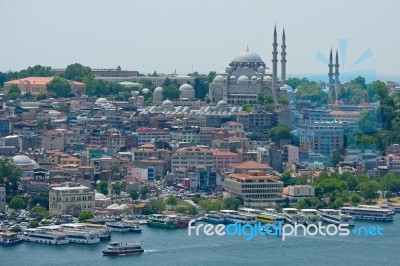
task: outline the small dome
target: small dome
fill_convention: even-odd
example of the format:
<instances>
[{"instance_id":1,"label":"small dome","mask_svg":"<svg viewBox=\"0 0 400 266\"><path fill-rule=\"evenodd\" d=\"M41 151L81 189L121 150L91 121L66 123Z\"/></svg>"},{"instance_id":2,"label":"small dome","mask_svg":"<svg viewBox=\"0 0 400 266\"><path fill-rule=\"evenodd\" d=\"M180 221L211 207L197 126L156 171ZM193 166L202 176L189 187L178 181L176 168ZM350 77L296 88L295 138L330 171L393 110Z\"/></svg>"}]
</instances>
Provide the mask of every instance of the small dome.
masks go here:
<instances>
[{"instance_id":1,"label":"small dome","mask_svg":"<svg viewBox=\"0 0 400 266\"><path fill-rule=\"evenodd\" d=\"M163 90L163 88L162 87L158 87L156 88L155 88L154 92L162 92Z\"/></svg>"},{"instance_id":2,"label":"small dome","mask_svg":"<svg viewBox=\"0 0 400 266\"><path fill-rule=\"evenodd\" d=\"M103 195L105 194L99 193L95 193L95 200L103 200L107 199L107 196Z\"/></svg>"},{"instance_id":3,"label":"small dome","mask_svg":"<svg viewBox=\"0 0 400 266\"><path fill-rule=\"evenodd\" d=\"M109 103L109 101L105 98L99 98L95 101L95 105L100 105Z\"/></svg>"},{"instance_id":4,"label":"small dome","mask_svg":"<svg viewBox=\"0 0 400 266\"><path fill-rule=\"evenodd\" d=\"M224 77L221 75L217 75L214 79L213 81L217 83L221 83L224 82Z\"/></svg>"},{"instance_id":5,"label":"small dome","mask_svg":"<svg viewBox=\"0 0 400 266\"><path fill-rule=\"evenodd\" d=\"M139 95L139 92L137 91L133 91L132 90L131 95L135 97Z\"/></svg>"},{"instance_id":6,"label":"small dome","mask_svg":"<svg viewBox=\"0 0 400 266\"><path fill-rule=\"evenodd\" d=\"M191 90L189 91L194 90L192 86L190 84L186 83L182 85L179 87L180 92L181 91L185 91L184 90L186 91Z\"/></svg>"},{"instance_id":7,"label":"small dome","mask_svg":"<svg viewBox=\"0 0 400 266\"><path fill-rule=\"evenodd\" d=\"M265 70L265 67L261 66L258 68L259 73L260 72L261 72Z\"/></svg>"},{"instance_id":8,"label":"small dome","mask_svg":"<svg viewBox=\"0 0 400 266\"><path fill-rule=\"evenodd\" d=\"M227 108L227 102L223 100L220 100L217 104L216 108L217 107L219 109L223 109Z\"/></svg>"},{"instance_id":9,"label":"small dome","mask_svg":"<svg viewBox=\"0 0 400 266\"><path fill-rule=\"evenodd\" d=\"M32 160L28 157L24 155L17 155L12 158L14 163L17 165L31 165L35 164L35 161Z\"/></svg>"},{"instance_id":10,"label":"small dome","mask_svg":"<svg viewBox=\"0 0 400 266\"><path fill-rule=\"evenodd\" d=\"M286 84L284 85L281 87L280 86L280 90L293 91L293 88L290 86Z\"/></svg>"},{"instance_id":11,"label":"small dome","mask_svg":"<svg viewBox=\"0 0 400 266\"><path fill-rule=\"evenodd\" d=\"M248 82L249 80L249 78L247 76L243 75L238 78L238 82Z\"/></svg>"},{"instance_id":12,"label":"small dome","mask_svg":"<svg viewBox=\"0 0 400 266\"><path fill-rule=\"evenodd\" d=\"M173 104L170 100L166 99L168 100L163 101L162 106L164 107L173 106Z\"/></svg>"},{"instance_id":13,"label":"small dome","mask_svg":"<svg viewBox=\"0 0 400 266\"><path fill-rule=\"evenodd\" d=\"M232 72L233 68L234 67L228 66L225 68L225 72L228 73Z\"/></svg>"},{"instance_id":14,"label":"small dome","mask_svg":"<svg viewBox=\"0 0 400 266\"><path fill-rule=\"evenodd\" d=\"M236 76L232 75L230 78L230 80L237 80Z\"/></svg>"},{"instance_id":15,"label":"small dome","mask_svg":"<svg viewBox=\"0 0 400 266\"><path fill-rule=\"evenodd\" d=\"M147 88L143 88L145 89L142 89L142 92L143 94L147 94L151 91Z\"/></svg>"},{"instance_id":16,"label":"small dome","mask_svg":"<svg viewBox=\"0 0 400 266\"><path fill-rule=\"evenodd\" d=\"M272 82L272 77L270 76L265 76L263 79L263 81L270 82Z\"/></svg>"},{"instance_id":17,"label":"small dome","mask_svg":"<svg viewBox=\"0 0 400 266\"><path fill-rule=\"evenodd\" d=\"M252 80L257 80L257 77L256 76L252 76L251 79Z\"/></svg>"}]
</instances>

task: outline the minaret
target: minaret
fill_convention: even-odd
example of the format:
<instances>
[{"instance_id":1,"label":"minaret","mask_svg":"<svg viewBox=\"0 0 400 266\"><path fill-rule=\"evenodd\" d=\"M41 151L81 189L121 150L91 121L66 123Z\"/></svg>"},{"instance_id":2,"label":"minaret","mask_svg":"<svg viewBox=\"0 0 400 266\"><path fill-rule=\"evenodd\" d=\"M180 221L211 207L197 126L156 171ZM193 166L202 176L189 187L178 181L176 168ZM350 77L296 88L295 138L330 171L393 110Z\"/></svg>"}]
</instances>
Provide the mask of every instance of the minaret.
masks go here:
<instances>
[{"instance_id":1,"label":"minaret","mask_svg":"<svg viewBox=\"0 0 400 266\"><path fill-rule=\"evenodd\" d=\"M273 80L272 85L273 87L271 88L272 90L274 100L276 100L278 99L277 86L278 81L277 76L277 66L278 60L277 55L278 57L277 46L278 46L277 39L276 25L275 24L274 33L273 51L272 53L273 57L272 61L273 65L272 64L273 72L273 77L272 75Z\"/></svg>"},{"instance_id":2,"label":"minaret","mask_svg":"<svg viewBox=\"0 0 400 266\"><path fill-rule=\"evenodd\" d=\"M281 73L282 87L285 83L286 79L286 61L287 63L286 56L286 49L285 34L285 30L283 29L282 39L282 43L281 48L282 48L281 57Z\"/></svg>"},{"instance_id":3,"label":"minaret","mask_svg":"<svg viewBox=\"0 0 400 266\"><path fill-rule=\"evenodd\" d=\"M329 70L328 76L329 78L329 95L331 98L335 95L334 91L333 76L333 63L332 50L331 48L329 60L329 66L328 64Z\"/></svg>"},{"instance_id":4,"label":"minaret","mask_svg":"<svg viewBox=\"0 0 400 266\"><path fill-rule=\"evenodd\" d=\"M336 58L335 67L335 87L340 84L339 77L340 73L339 75L339 65L338 50L336 50L336 56L335 60Z\"/></svg>"}]
</instances>

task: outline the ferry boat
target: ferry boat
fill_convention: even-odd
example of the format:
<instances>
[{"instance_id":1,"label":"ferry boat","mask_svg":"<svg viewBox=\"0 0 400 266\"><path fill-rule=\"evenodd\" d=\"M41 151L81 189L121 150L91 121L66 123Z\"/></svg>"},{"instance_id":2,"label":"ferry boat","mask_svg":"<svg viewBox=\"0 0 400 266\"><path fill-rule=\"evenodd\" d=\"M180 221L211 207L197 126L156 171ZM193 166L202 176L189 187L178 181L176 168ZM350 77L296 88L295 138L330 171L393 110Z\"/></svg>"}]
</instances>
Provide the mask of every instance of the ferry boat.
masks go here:
<instances>
[{"instance_id":1,"label":"ferry boat","mask_svg":"<svg viewBox=\"0 0 400 266\"><path fill-rule=\"evenodd\" d=\"M102 251L103 255L109 255L107 256L116 255L121 255L140 254L144 252L145 251L141 248L141 244L140 240L135 242L128 243L116 242L109 242L109 243L106 248Z\"/></svg>"},{"instance_id":2,"label":"ferry boat","mask_svg":"<svg viewBox=\"0 0 400 266\"><path fill-rule=\"evenodd\" d=\"M297 209L293 208L284 208L283 207L282 212L285 218L289 223L293 224L297 223L298 224L304 224L305 222L303 215L301 215Z\"/></svg>"},{"instance_id":3,"label":"ferry boat","mask_svg":"<svg viewBox=\"0 0 400 266\"><path fill-rule=\"evenodd\" d=\"M281 215L279 215L275 213L264 211L259 210L250 208L241 208L240 210L239 208L239 213L250 215L254 216L256 218L257 222L259 222L267 224L277 224L282 223L282 225L285 221L285 218Z\"/></svg>"},{"instance_id":4,"label":"ferry boat","mask_svg":"<svg viewBox=\"0 0 400 266\"><path fill-rule=\"evenodd\" d=\"M393 221L395 214L394 210L388 209L384 209L377 206L360 205L357 207L343 207L340 209L342 214L353 216L354 219L364 220L385 221Z\"/></svg>"},{"instance_id":5,"label":"ferry boat","mask_svg":"<svg viewBox=\"0 0 400 266\"><path fill-rule=\"evenodd\" d=\"M129 224L117 222L106 222L106 226L110 228L112 230L110 231L121 232L132 232L141 233L142 231L139 226L139 224Z\"/></svg>"},{"instance_id":6,"label":"ferry boat","mask_svg":"<svg viewBox=\"0 0 400 266\"><path fill-rule=\"evenodd\" d=\"M338 210L330 209L320 209L318 210L318 214L320 217L322 222L327 223L338 225L345 224L343 225L353 226L356 224L355 223L352 216L343 214Z\"/></svg>"},{"instance_id":7,"label":"ferry boat","mask_svg":"<svg viewBox=\"0 0 400 266\"><path fill-rule=\"evenodd\" d=\"M305 218L305 223L308 225L313 224L317 225L320 220L320 216L318 215L318 211L315 209L301 209L300 212Z\"/></svg>"},{"instance_id":8,"label":"ferry boat","mask_svg":"<svg viewBox=\"0 0 400 266\"><path fill-rule=\"evenodd\" d=\"M161 214L153 214L149 216L148 223L147 223L149 226L156 227L171 229L174 229L178 227L177 221L166 216Z\"/></svg>"},{"instance_id":9,"label":"ferry boat","mask_svg":"<svg viewBox=\"0 0 400 266\"><path fill-rule=\"evenodd\" d=\"M15 245L21 243L22 240L18 237L18 234L11 232L0 232L0 246L8 246Z\"/></svg>"},{"instance_id":10,"label":"ferry boat","mask_svg":"<svg viewBox=\"0 0 400 266\"><path fill-rule=\"evenodd\" d=\"M65 229L64 231L67 236L67 239L69 239L70 243L90 244L100 243L100 238L94 233L76 230L71 230Z\"/></svg>"},{"instance_id":11,"label":"ferry boat","mask_svg":"<svg viewBox=\"0 0 400 266\"><path fill-rule=\"evenodd\" d=\"M64 244L68 244L70 241L65 234L58 232L54 232L50 230L34 228L29 228L31 229L26 229L24 233L23 234L23 240L32 242L50 244L59 245Z\"/></svg>"},{"instance_id":12,"label":"ferry boat","mask_svg":"<svg viewBox=\"0 0 400 266\"><path fill-rule=\"evenodd\" d=\"M65 228L73 230L80 230L96 234L96 236L100 238L100 240L105 239L109 239L111 236L111 231L107 226L103 225L79 223L70 223L66 224L61 224L60 227Z\"/></svg>"},{"instance_id":13,"label":"ferry boat","mask_svg":"<svg viewBox=\"0 0 400 266\"><path fill-rule=\"evenodd\" d=\"M215 211L209 211L205 216L204 221L210 223L218 224L222 224L226 223L226 219L219 213Z\"/></svg>"},{"instance_id":14,"label":"ferry boat","mask_svg":"<svg viewBox=\"0 0 400 266\"><path fill-rule=\"evenodd\" d=\"M257 223L256 218L255 216L249 215L241 214L237 211L231 210L220 210L220 213L225 219L228 223L250 224L255 224Z\"/></svg>"}]
</instances>

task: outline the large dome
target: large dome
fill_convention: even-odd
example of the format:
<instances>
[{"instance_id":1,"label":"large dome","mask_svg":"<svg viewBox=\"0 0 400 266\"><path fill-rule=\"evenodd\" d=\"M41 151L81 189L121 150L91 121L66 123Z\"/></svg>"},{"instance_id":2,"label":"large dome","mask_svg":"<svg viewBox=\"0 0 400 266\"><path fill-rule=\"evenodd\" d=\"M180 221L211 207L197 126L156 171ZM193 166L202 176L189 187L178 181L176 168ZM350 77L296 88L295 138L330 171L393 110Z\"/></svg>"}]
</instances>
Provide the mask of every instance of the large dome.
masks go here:
<instances>
[{"instance_id":1,"label":"large dome","mask_svg":"<svg viewBox=\"0 0 400 266\"><path fill-rule=\"evenodd\" d=\"M31 165L35 165L36 163L36 162L32 160L28 157L24 155L17 155L12 158L14 163L18 166Z\"/></svg>"},{"instance_id":2,"label":"large dome","mask_svg":"<svg viewBox=\"0 0 400 266\"><path fill-rule=\"evenodd\" d=\"M173 104L170 100L166 99L168 100L163 101L162 105L163 107L172 106L173 108Z\"/></svg>"},{"instance_id":3,"label":"large dome","mask_svg":"<svg viewBox=\"0 0 400 266\"><path fill-rule=\"evenodd\" d=\"M241 52L234 57L232 61L232 62L247 63L263 63L263 62L260 56L256 53L252 51L247 50L242 52Z\"/></svg>"},{"instance_id":4,"label":"large dome","mask_svg":"<svg viewBox=\"0 0 400 266\"><path fill-rule=\"evenodd\" d=\"M180 92L181 91L185 91L183 90L187 91L190 91L194 90L192 86L190 84L186 83L182 85L179 87Z\"/></svg>"},{"instance_id":5,"label":"large dome","mask_svg":"<svg viewBox=\"0 0 400 266\"><path fill-rule=\"evenodd\" d=\"M95 105L100 105L109 103L109 101L105 98L99 98L95 101Z\"/></svg>"}]
</instances>

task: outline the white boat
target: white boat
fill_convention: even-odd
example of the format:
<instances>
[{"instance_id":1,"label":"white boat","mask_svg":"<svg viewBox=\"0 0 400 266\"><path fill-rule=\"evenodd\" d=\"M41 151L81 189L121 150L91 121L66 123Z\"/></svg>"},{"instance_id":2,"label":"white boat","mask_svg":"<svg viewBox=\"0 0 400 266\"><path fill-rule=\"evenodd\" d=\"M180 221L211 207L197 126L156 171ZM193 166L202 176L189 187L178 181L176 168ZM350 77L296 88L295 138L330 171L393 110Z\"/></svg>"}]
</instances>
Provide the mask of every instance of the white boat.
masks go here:
<instances>
[{"instance_id":1,"label":"white boat","mask_svg":"<svg viewBox=\"0 0 400 266\"><path fill-rule=\"evenodd\" d=\"M267 209L270 211L264 211L256 209L248 208L239 208L239 213L256 217L257 222L259 222L267 224L276 224L276 225L285 223L285 217L282 215L277 214L275 210L273 209Z\"/></svg>"},{"instance_id":2,"label":"white boat","mask_svg":"<svg viewBox=\"0 0 400 266\"><path fill-rule=\"evenodd\" d=\"M340 209L342 214L353 216L354 219L364 220L385 221L393 221L395 214L394 210L389 209L385 209L378 206L359 205L358 207L343 207Z\"/></svg>"},{"instance_id":3,"label":"white boat","mask_svg":"<svg viewBox=\"0 0 400 266\"><path fill-rule=\"evenodd\" d=\"M64 233L56 232L50 230L35 228L29 228L31 229L26 229L24 233L23 234L22 239L26 241L40 243L59 245L64 244L68 244L70 241Z\"/></svg>"},{"instance_id":4,"label":"white boat","mask_svg":"<svg viewBox=\"0 0 400 266\"><path fill-rule=\"evenodd\" d=\"M320 209L318 210L318 214L320 217L322 222L332 224L339 225L343 225L354 226L355 224L353 217L349 215L343 214L338 210L332 209Z\"/></svg>"},{"instance_id":5,"label":"white boat","mask_svg":"<svg viewBox=\"0 0 400 266\"><path fill-rule=\"evenodd\" d=\"M303 224L305 223L305 219L303 215L295 208L283 208L282 211L283 214L287 222L288 222L291 224L295 224L295 223L299 224Z\"/></svg>"},{"instance_id":6,"label":"white boat","mask_svg":"<svg viewBox=\"0 0 400 266\"><path fill-rule=\"evenodd\" d=\"M257 222L256 217L251 215L241 214L237 211L231 210L220 210L220 212L219 212L225 219L227 223L231 223L248 224L256 224Z\"/></svg>"},{"instance_id":7,"label":"white boat","mask_svg":"<svg viewBox=\"0 0 400 266\"><path fill-rule=\"evenodd\" d=\"M100 238L95 233L87 232L79 230L72 230L64 229L65 234L67 235L67 239L69 239L71 244L72 243L89 244L93 244L98 243L100 242Z\"/></svg>"},{"instance_id":8,"label":"white boat","mask_svg":"<svg viewBox=\"0 0 400 266\"><path fill-rule=\"evenodd\" d=\"M107 256L116 255L121 255L140 254L144 252L144 251L141 246L141 242L140 241L136 241L136 242L127 243L117 242L109 242L106 249L103 250L103 255L109 255Z\"/></svg>"},{"instance_id":9,"label":"white boat","mask_svg":"<svg viewBox=\"0 0 400 266\"><path fill-rule=\"evenodd\" d=\"M315 209L301 209L300 212L305 218L305 223L308 225L312 224L317 225L320 220L320 216L318 215L318 211Z\"/></svg>"},{"instance_id":10,"label":"white boat","mask_svg":"<svg viewBox=\"0 0 400 266\"><path fill-rule=\"evenodd\" d=\"M84 230L90 230L94 232L95 232L100 239L107 239L111 237L111 231L107 226L103 225L93 224L87 223L77 223L75 224L71 224L74 225L82 226L86 229Z\"/></svg>"},{"instance_id":11,"label":"white boat","mask_svg":"<svg viewBox=\"0 0 400 266\"><path fill-rule=\"evenodd\" d=\"M0 246L9 246L18 244L22 241L18 236L18 234L11 232L0 232Z\"/></svg>"},{"instance_id":12,"label":"white boat","mask_svg":"<svg viewBox=\"0 0 400 266\"><path fill-rule=\"evenodd\" d=\"M211 211L206 214L205 215L204 221L208 222L209 223L222 224L226 223L226 219L219 213L215 211Z\"/></svg>"},{"instance_id":13,"label":"white boat","mask_svg":"<svg viewBox=\"0 0 400 266\"><path fill-rule=\"evenodd\" d=\"M138 232L138 233L142 232L138 224L130 224L118 222L107 222L106 225L108 227L113 231L120 232Z\"/></svg>"}]
</instances>

